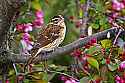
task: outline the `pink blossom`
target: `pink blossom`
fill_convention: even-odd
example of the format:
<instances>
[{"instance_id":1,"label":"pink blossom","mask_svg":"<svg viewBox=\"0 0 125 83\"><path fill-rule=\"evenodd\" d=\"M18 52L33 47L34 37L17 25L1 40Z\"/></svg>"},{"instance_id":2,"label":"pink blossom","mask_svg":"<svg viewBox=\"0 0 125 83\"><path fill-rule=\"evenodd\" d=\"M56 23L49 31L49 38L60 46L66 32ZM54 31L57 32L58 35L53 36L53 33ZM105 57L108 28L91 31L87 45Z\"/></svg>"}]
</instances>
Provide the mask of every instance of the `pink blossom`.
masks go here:
<instances>
[{"instance_id":1,"label":"pink blossom","mask_svg":"<svg viewBox=\"0 0 125 83\"><path fill-rule=\"evenodd\" d=\"M123 69L125 68L125 61L124 61L120 63L120 68Z\"/></svg>"},{"instance_id":2,"label":"pink blossom","mask_svg":"<svg viewBox=\"0 0 125 83\"><path fill-rule=\"evenodd\" d=\"M36 11L35 15L36 17L36 18L32 23L34 27L39 27L43 25L44 21L43 15L44 16L42 11Z\"/></svg>"},{"instance_id":3,"label":"pink blossom","mask_svg":"<svg viewBox=\"0 0 125 83\"><path fill-rule=\"evenodd\" d=\"M60 79L64 81L67 80L67 77L62 75L61 74Z\"/></svg>"},{"instance_id":4,"label":"pink blossom","mask_svg":"<svg viewBox=\"0 0 125 83\"><path fill-rule=\"evenodd\" d=\"M33 44L32 43L34 42L29 43L31 44L27 44L27 48L25 49L30 50L33 48Z\"/></svg>"},{"instance_id":5,"label":"pink blossom","mask_svg":"<svg viewBox=\"0 0 125 83\"><path fill-rule=\"evenodd\" d=\"M17 31L21 31L25 32L32 31L32 24L30 23L26 24L17 24L16 29Z\"/></svg>"},{"instance_id":6,"label":"pink blossom","mask_svg":"<svg viewBox=\"0 0 125 83\"><path fill-rule=\"evenodd\" d=\"M30 38L30 34L28 33L23 33L22 39L26 41L28 41Z\"/></svg>"},{"instance_id":7,"label":"pink blossom","mask_svg":"<svg viewBox=\"0 0 125 83\"><path fill-rule=\"evenodd\" d=\"M69 80L68 80L66 81L64 82L66 83L73 83Z\"/></svg>"},{"instance_id":8,"label":"pink blossom","mask_svg":"<svg viewBox=\"0 0 125 83\"><path fill-rule=\"evenodd\" d=\"M117 75L115 77L115 82L117 83L121 83L120 80L121 82L121 77Z\"/></svg>"},{"instance_id":9,"label":"pink blossom","mask_svg":"<svg viewBox=\"0 0 125 83\"><path fill-rule=\"evenodd\" d=\"M72 79L68 80L66 80L65 83L81 83L79 82L78 82Z\"/></svg>"},{"instance_id":10,"label":"pink blossom","mask_svg":"<svg viewBox=\"0 0 125 83\"><path fill-rule=\"evenodd\" d=\"M115 76L115 80L120 81L121 79L121 77L117 75Z\"/></svg>"},{"instance_id":11,"label":"pink blossom","mask_svg":"<svg viewBox=\"0 0 125 83\"><path fill-rule=\"evenodd\" d=\"M72 78L71 78L64 76L61 75L61 80L65 81L63 82L66 83L81 83L77 81Z\"/></svg>"},{"instance_id":12,"label":"pink blossom","mask_svg":"<svg viewBox=\"0 0 125 83\"><path fill-rule=\"evenodd\" d=\"M21 43L23 47L23 49L27 50L31 50L33 47L32 48L33 43L30 39L30 34L26 33L24 33L22 38Z\"/></svg>"},{"instance_id":13,"label":"pink blossom","mask_svg":"<svg viewBox=\"0 0 125 83\"><path fill-rule=\"evenodd\" d=\"M37 12L36 10L35 16L38 18L43 18L44 15L43 12L38 10Z\"/></svg>"},{"instance_id":14,"label":"pink blossom","mask_svg":"<svg viewBox=\"0 0 125 83\"><path fill-rule=\"evenodd\" d=\"M125 8L124 2L123 4L121 1L120 5L122 9Z\"/></svg>"},{"instance_id":15,"label":"pink blossom","mask_svg":"<svg viewBox=\"0 0 125 83\"><path fill-rule=\"evenodd\" d=\"M112 8L115 10L120 11L123 7L124 9L123 3L121 3L116 0L112 0Z\"/></svg>"},{"instance_id":16,"label":"pink blossom","mask_svg":"<svg viewBox=\"0 0 125 83\"><path fill-rule=\"evenodd\" d=\"M72 79L69 80L73 83L80 83Z\"/></svg>"},{"instance_id":17,"label":"pink blossom","mask_svg":"<svg viewBox=\"0 0 125 83\"><path fill-rule=\"evenodd\" d=\"M113 18L109 17L108 19L109 23L112 23L113 22Z\"/></svg>"},{"instance_id":18,"label":"pink blossom","mask_svg":"<svg viewBox=\"0 0 125 83\"><path fill-rule=\"evenodd\" d=\"M74 56L77 57L81 57L79 56L83 53L82 52L80 49L77 49L73 51L74 52L70 54Z\"/></svg>"},{"instance_id":19,"label":"pink blossom","mask_svg":"<svg viewBox=\"0 0 125 83\"><path fill-rule=\"evenodd\" d=\"M17 24L16 26L16 30L19 31L23 31L24 27L24 24Z\"/></svg>"},{"instance_id":20,"label":"pink blossom","mask_svg":"<svg viewBox=\"0 0 125 83\"><path fill-rule=\"evenodd\" d=\"M93 38L89 41L91 41L91 43L97 43L97 39L95 38Z\"/></svg>"},{"instance_id":21,"label":"pink blossom","mask_svg":"<svg viewBox=\"0 0 125 83\"><path fill-rule=\"evenodd\" d=\"M21 55L29 54L29 52L27 52L33 48L32 44L33 46L33 43L31 42L27 43L25 40L21 40L20 43L22 47L21 46L20 51Z\"/></svg>"},{"instance_id":22,"label":"pink blossom","mask_svg":"<svg viewBox=\"0 0 125 83\"><path fill-rule=\"evenodd\" d=\"M32 31L32 24L30 23L26 24L24 26L24 32Z\"/></svg>"},{"instance_id":23,"label":"pink blossom","mask_svg":"<svg viewBox=\"0 0 125 83\"><path fill-rule=\"evenodd\" d=\"M115 18L120 14L116 12L114 12L113 14L112 12L112 17Z\"/></svg>"},{"instance_id":24,"label":"pink blossom","mask_svg":"<svg viewBox=\"0 0 125 83\"><path fill-rule=\"evenodd\" d=\"M22 48L22 49L26 51L26 50L30 50L34 47L32 45L33 43L32 42L28 43L26 42L28 41L23 40L19 41L21 42Z\"/></svg>"},{"instance_id":25,"label":"pink blossom","mask_svg":"<svg viewBox=\"0 0 125 83\"><path fill-rule=\"evenodd\" d=\"M33 24L35 27L42 26L44 22L42 17L40 20L39 18L38 18L34 20Z\"/></svg>"},{"instance_id":26,"label":"pink blossom","mask_svg":"<svg viewBox=\"0 0 125 83\"><path fill-rule=\"evenodd\" d=\"M125 6L125 0L122 0L122 1Z\"/></svg>"},{"instance_id":27,"label":"pink blossom","mask_svg":"<svg viewBox=\"0 0 125 83\"><path fill-rule=\"evenodd\" d=\"M10 83L8 79L7 78L6 83Z\"/></svg>"}]
</instances>

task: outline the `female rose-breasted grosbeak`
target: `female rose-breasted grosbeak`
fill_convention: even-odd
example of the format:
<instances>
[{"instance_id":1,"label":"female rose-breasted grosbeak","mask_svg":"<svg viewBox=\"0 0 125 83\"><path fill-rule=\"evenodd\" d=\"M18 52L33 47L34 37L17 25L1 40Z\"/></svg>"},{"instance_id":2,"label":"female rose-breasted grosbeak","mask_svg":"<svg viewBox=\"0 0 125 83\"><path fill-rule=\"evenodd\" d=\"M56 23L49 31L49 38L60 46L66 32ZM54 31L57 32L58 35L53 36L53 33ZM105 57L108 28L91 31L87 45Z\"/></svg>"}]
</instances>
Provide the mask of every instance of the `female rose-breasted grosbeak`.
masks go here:
<instances>
[{"instance_id":1,"label":"female rose-breasted grosbeak","mask_svg":"<svg viewBox=\"0 0 125 83\"><path fill-rule=\"evenodd\" d=\"M38 38L37 39L36 44L31 51L31 53L32 57L30 58L29 59L27 63L27 65L32 63L33 59L35 59L35 57L37 57L41 52L42 51L50 51L59 46L59 43L60 45L63 41L65 37L66 29L65 22L64 24L64 19L62 15L57 15L59 16L54 16L45 28L44 27L41 33L40 33Z\"/></svg>"}]
</instances>

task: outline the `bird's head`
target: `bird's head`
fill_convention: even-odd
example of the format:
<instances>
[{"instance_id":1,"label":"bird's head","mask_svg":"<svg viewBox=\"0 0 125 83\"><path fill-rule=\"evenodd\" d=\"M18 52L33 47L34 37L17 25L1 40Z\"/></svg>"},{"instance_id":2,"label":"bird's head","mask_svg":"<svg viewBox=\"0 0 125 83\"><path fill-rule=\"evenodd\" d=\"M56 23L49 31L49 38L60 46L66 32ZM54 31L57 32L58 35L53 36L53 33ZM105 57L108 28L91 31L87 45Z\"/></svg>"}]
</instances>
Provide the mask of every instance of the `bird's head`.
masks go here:
<instances>
[{"instance_id":1,"label":"bird's head","mask_svg":"<svg viewBox=\"0 0 125 83\"><path fill-rule=\"evenodd\" d=\"M62 15L56 15L58 16L54 16L51 21L52 22L55 24L59 25L64 22L64 19Z\"/></svg>"}]
</instances>

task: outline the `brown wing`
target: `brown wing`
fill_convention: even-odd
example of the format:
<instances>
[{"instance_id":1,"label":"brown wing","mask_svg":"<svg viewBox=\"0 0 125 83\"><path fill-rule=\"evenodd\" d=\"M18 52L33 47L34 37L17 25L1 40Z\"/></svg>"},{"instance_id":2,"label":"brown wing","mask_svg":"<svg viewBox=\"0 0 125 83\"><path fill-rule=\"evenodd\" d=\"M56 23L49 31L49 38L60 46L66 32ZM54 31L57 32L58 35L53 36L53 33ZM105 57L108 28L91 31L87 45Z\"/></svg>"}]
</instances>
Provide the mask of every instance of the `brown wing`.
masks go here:
<instances>
[{"instance_id":1,"label":"brown wing","mask_svg":"<svg viewBox=\"0 0 125 83\"><path fill-rule=\"evenodd\" d=\"M39 48L43 47L51 43L59 37L59 34L62 27L61 27L57 25L52 24L48 24L46 28L43 29L41 33L40 33L38 38L37 39L36 43L31 51L31 54L32 56L36 54Z\"/></svg>"},{"instance_id":2,"label":"brown wing","mask_svg":"<svg viewBox=\"0 0 125 83\"><path fill-rule=\"evenodd\" d=\"M57 25L50 24L46 27L48 28L46 28L42 31L40 35L37 39L37 43L40 44L40 47L43 47L49 44L50 43L51 43L59 37L59 35L61 27Z\"/></svg>"}]
</instances>

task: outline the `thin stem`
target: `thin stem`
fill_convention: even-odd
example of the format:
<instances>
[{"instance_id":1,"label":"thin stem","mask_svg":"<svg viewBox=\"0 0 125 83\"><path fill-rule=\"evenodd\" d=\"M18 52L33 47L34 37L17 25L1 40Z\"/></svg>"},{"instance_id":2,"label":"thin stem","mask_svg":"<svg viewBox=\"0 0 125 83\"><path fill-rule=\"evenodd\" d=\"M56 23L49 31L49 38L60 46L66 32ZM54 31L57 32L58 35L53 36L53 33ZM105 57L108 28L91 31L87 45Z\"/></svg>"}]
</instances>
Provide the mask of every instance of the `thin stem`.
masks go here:
<instances>
[{"instance_id":1,"label":"thin stem","mask_svg":"<svg viewBox=\"0 0 125 83\"><path fill-rule=\"evenodd\" d=\"M16 75L18 75L18 73L15 63L13 63L13 65Z\"/></svg>"},{"instance_id":2,"label":"thin stem","mask_svg":"<svg viewBox=\"0 0 125 83\"><path fill-rule=\"evenodd\" d=\"M115 45L118 38L122 31L122 29L119 29L119 31L115 38L115 41L114 39L113 45Z\"/></svg>"},{"instance_id":3,"label":"thin stem","mask_svg":"<svg viewBox=\"0 0 125 83\"><path fill-rule=\"evenodd\" d=\"M82 26L80 28L80 35L88 36L87 35L87 27L88 15L88 10L90 6L90 1L92 0L87 0L85 9L83 11L84 13L82 19Z\"/></svg>"},{"instance_id":4,"label":"thin stem","mask_svg":"<svg viewBox=\"0 0 125 83\"><path fill-rule=\"evenodd\" d=\"M79 11L80 7L79 0L76 0L76 11L78 17L79 15Z\"/></svg>"},{"instance_id":5,"label":"thin stem","mask_svg":"<svg viewBox=\"0 0 125 83\"><path fill-rule=\"evenodd\" d=\"M56 71L52 71L48 70L50 72L56 73L59 74L64 75L73 79L77 81L80 81L72 76L68 75L68 74Z\"/></svg>"},{"instance_id":6,"label":"thin stem","mask_svg":"<svg viewBox=\"0 0 125 83\"><path fill-rule=\"evenodd\" d=\"M80 81L78 79L74 78L74 77L69 75L65 73L60 72L56 71L48 70L46 72L47 72L59 74L64 75L73 79L77 81ZM35 71L31 72L30 73L41 72L45 72L46 71ZM25 73L25 75L29 74L29 73Z\"/></svg>"}]
</instances>

